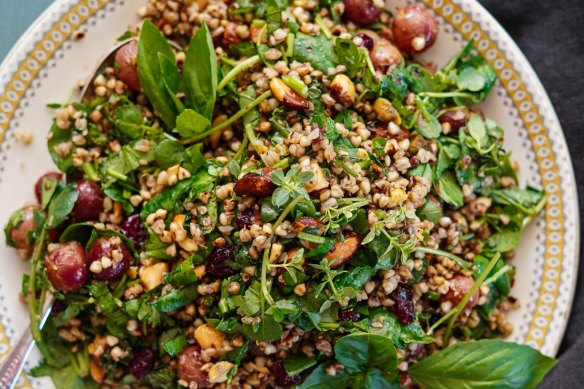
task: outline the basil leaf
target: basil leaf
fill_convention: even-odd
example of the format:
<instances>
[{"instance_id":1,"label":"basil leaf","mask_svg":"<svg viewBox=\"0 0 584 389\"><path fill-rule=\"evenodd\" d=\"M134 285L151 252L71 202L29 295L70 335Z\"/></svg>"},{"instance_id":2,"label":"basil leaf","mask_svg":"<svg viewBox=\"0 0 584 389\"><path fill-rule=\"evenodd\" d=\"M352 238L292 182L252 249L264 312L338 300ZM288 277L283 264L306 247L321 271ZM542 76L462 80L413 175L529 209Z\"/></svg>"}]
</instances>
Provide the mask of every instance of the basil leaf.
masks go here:
<instances>
[{"instance_id":1,"label":"basil leaf","mask_svg":"<svg viewBox=\"0 0 584 389\"><path fill-rule=\"evenodd\" d=\"M66 186L59 192L56 195L49 204L47 212L47 228L53 228L58 227L61 223L65 221L71 212L79 195L79 193L74 183Z\"/></svg>"},{"instance_id":2,"label":"basil leaf","mask_svg":"<svg viewBox=\"0 0 584 389\"><path fill-rule=\"evenodd\" d=\"M157 27L148 20L144 20L138 44L138 74L142 88L156 112L168 127L174 128L175 124L175 119L178 113L170 95L164 85L165 78L163 74L160 62L160 55L161 55L174 62L175 55L169 43Z\"/></svg>"},{"instance_id":3,"label":"basil leaf","mask_svg":"<svg viewBox=\"0 0 584 389\"><path fill-rule=\"evenodd\" d=\"M376 367L383 371L395 369L397 365L397 353L390 339L386 337L379 335L363 333L355 333L343 337L336 343L334 348L336 359L342 364L349 373L365 371L369 368Z\"/></svg>"},{"instance_id":4,"label":"basil leaf","mask_svg":"<svg viewBox=\"0 0 584 389\"><path fill-rule=\"evenodd\" d=\"M188 106L203 116L211 120L216 99L217 87L217 61L214 48L207 25L204 22L192 39L188 48L183 69L184 85Z\"/></svg>"},{"instance_id":5,"label":"basil leaf","mask_svg":"<svg viewBox=\"0 0 584 389\"><path fill-rule=\"evenodd\" d=\"M425 388L432 389L466 388L471 389L487 388L491 389L518 388L528 389L537 387L547 372L556 365L556 360L543 355L538 351L528 346L494 339L485 339L474 342L461 342L433 354L410 367L408 371L410 376L415 383Z\"/></svg>"},{"instance_id":6,"label":"basil leaf","mask_svg":"<svg viewBox=\"0 0 584 389\"><path fill-rule=\"evenodd\" d=\"M176 118L176 126L179 133L181 137L185 138L189 138L206 131L210 127L211 123L208 119L195 111L191 109L186 109Z\"/></svg>"},{"instance_id":7,"label":"basil leaf","mask_svg":"<svg viewBox=\"0 0 584 389\"><path fill-rule=\"evenodd\" d=\"M294 42L294 52L292 58L300 62L310 62L315 69L322 71L326 73L328 69L335 67L340 63L335 52L333 42L327 39L323 35L313 36L301 33L297 33Z\"/></svg>"},{"instance_id":8,"label":"basil leaf","mask_svg":"<svg viewBox=\"0 0 584 389\"><path fill-rule=\"evenodd\" d=\"M432 343L436 340L431 336L427 335L417 320L411 323L406 325L399 322L393 313L384 309L375 309L369 313L369 318L361 322L369 328L366 328L369 333L380 335L387 337L391 340L393 344L400 348L404 348L409 344L413 343L422 344L427 344ZM382 327L374 327L370 325L374 322L381 323Z\"/></svg>"}]
</instances>

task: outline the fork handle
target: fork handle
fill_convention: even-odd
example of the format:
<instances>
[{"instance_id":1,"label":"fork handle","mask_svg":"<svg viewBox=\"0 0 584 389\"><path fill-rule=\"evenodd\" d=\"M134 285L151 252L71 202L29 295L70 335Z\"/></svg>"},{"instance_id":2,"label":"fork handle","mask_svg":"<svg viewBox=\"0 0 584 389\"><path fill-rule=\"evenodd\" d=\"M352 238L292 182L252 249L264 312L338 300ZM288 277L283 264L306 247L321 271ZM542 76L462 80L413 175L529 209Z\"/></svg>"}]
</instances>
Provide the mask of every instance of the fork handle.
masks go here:
<instances>
[{"instance_id":1,"label":"fork handle","mask_svg":"<svg viewBox=\"0 0 584 389\"><path fill-rule=\"evenodd\" d=\"M6 357L2 366L0 366L0 388L5 389L13 389L28 357L33 348L35 343L32 337L31 329L29 325L18 341L14 346L11 351Z\"/></svg>"}]
</instances>

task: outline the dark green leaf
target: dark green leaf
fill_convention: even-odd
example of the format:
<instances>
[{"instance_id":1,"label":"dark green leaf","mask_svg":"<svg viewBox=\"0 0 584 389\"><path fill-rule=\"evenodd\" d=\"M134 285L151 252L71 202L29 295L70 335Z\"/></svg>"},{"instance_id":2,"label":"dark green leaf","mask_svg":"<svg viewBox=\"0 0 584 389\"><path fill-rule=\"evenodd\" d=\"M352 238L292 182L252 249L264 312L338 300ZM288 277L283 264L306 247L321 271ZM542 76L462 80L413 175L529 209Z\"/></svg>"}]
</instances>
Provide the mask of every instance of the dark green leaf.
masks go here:
<instances>
[{"instance_id":1,"label":"dark green leaf","mask_svg":"<svg viewBox=\"0 0 584 389\"><path fill-rule=\"evenodd\" d=\"M126 105L122 105L115 109L114 114L114 124L121 134L128 138L133 140L140 139L143 135L142 124L143 126L143 118L139 109L134 104L128 104Z\"/></svg>"},{"instance_id":2,"label":"dark green leaf","mask_svg":"<svg viewBox=\"0 0 584 389\"><path fill-rule=\"evenodd\" d=\"M187 338L179 328L175 328L169 330L165 332L161 335L159 340L160 348L173 357L177 356L182 350L188 346Z\"/></svg>"},{"instance_id":3,"label":"dark green leaf","mask_svg":"<svg viewBox=\"0 0 584 389\"><path fill-rule=\"evenodd\" d=\"M482 73L476 69L471 67L467 67L460 71L457 77L456 83L458 88L462 90L468 90L473 92L477 92L481 90L485 85L486 81Z\"/></svg>"},{"instance_id":4,"label":"dark green leaf","mask_svg":"<svg viewBox=\"0 0 584 389\"><path fill-rule=\"evenodd\" d=\"M474 342L461 342L433 354L410 367L408 372L415 383L429 389L441 389L462 388L477 389L481 388L498 389L517 388L528 389L535 388L541 381L545 375L557 363L554 359L544 356L538 351L528 346L494 339L485 339Z\"/></svg>"},{"instance_id":5,"label":"dark green leaf","mask_svg":"<svg viewBox=\"0 0 584 389\"><path fill-rule=\"evenodd\" d=\"M177 117L176 122L177 129L181 137L185 138L189 138L204 132L209 129L211 124L209 120L204 116L191 109L186 109Z\"/></svg>"},{"instance_id":6,"label":"dark green leaf","mask_svg":"<svg viewBox=\"0 0 584 389\"><path fill-rule=\"evenodd\" d=\"M406 325L399 322L393 313L385 309L375 309L369 313L369 318L363 321L368 332L388 337L396 347L404 348L409 344L415 343L420 344L427 344L432 343L436 340L432 337L427 335L417 320L412 323ZM371 326L372 323L381 323L382 327Z\"/></svg>"},{"instance_id":7,"label":"dark green leaf","mask_svg":"<svg viewBox=\"0 0 584 389\"><path fill-rule=\"evenodd\" d=\"M156 161L162 169L166 169L172 166L179 164L184 161L186 152L184 146L176 140L166 139L161 142L158 145L155 152L155 159Z\"/></svg>"},{"instance_id":8,"label":"dark green leaf","mask_svg":"<svg viewBox=\"0 0 584 389\"><path fill-rule=\"evenodd\" d=\"M175 119L178 113L171 97L168 93L162 81L164 78L158 55L162 55L174 62L175 55L170 45L164 36L153 23L146 19L143 24L138 45L138 73L142 88L157 113L168 127L175 128Z\"/></svg>"},{"instance_id":9,"label":"dark green leaf","mask_svg":"<svg viewBox=\"0 0 584 389\"><path fill-rule=\"evenodd\" d=\"M434 186L439 196L446 202L457 207L462 207L464 204L464 200L463 196L462 191L453 173L451 172L446 172L439 178L438 183Z\"/></svg>"},{"instance_id":10,"label":"dark green leaf","mask_svg":"<svg viewBox=\"0 0 584 389\"><path fill-rule=\"evenodd\" d=\"M194 271L195 266L193 262L194 257L189 257L176 265L172 271L165 274L164 278L165 282L177 286L186 285L195 283L198 279Z\"/></svg>"},{"instance_id":11,"label":"dark green leaf","mask_svg":"<svg viewBox=\"0 0 584 389\"><path fill-rule=\"evenodd\" d=\"M351 386L352 382L352 378L346 371L339 371L334 375L328 375L326 372L327 368L327 364L320 364L296 389L343 389Z\"/></svg>"},{"instance_id":12,"label":"dark green leaf","mask_svg":"<svg viewBox=\"0 0 584 389\"><path fill-rule=\"evenodd\" d=\"M177 310L183 307L187 304L192 301L198 296L197 289L197 285L193 285L178 289L173 290L159 298L151 304L156 309L161 312L169 313Z\"/></svg>"},{"instance_id":13,"label":"dark green leaf","mask_svg":"<svg viewBox=\"0 0 584 389\"><path fill-rule=\"evenodd\" d=\"M427 220L433 223L437 223L442 216L442 208L439 202L428 199L427 198L425 202L421 207L417 209L416 213L418 217L422 220Z\"/></svg>"},{"instance_id":14,"label":"dark green leaf","mask_svg":"<svg viewBox=\"0 0 584 389\"><path fill-rule=\"evenodd\" d=\"M305 370L313 366L318 362L313 358L294 356L292 356L285 359L284 364L285 369L289 376L293 376L300 373Z\"/></svg>"},{"instance_id":15,"label":"dark green leaf","mask_svg":"<svg viewBox=\"0 0 584 389\"><path fill-rule=\"evenodd\" d=\"M364 333L356 333L347 335L338 340L334 347L336 359L345 366L345 370L349 372L361 372L371 368L376 367L384 371L392 370L396 368L397 364L397 353L390 339L384 336Z\"/></svg>"},{"instance_id":16,"label":"dark green leaf","mask_svg":"<svg viewBox=\"0 0 584 389\"><path fill-rule=\"evenodd\" d=\"M217 60L210 32L206 24L204 22L191 41L187 51L186 58L183 69L184 83L188 106L197 112L210 120L212 118L213 110L215 105L217 89Z\"/></svg>"},{"instance_id":17,"label":"dark green leaf","mask_svg":"<svg viewBox=\"0 0 584 389\"><path fill-rule=\"evenodd\" d=\"M47 144L49 152L53 161L60 171L67 172L72 166L72 153L76 150L71 141L72 130L68 129L60 129L57 125L54 120L49 132ZM58 151L61 145L65 144L70 144L72 147L71 152L64 155Z\"/></svg>"},{"instance_id":18,"label":"dark green leaf","mask_svg":"<svg viewBox=\"0 0 584 389\"><path fill-rule=\"evenodd\" d=\"M76 188L75 184L70 184L61 189L55 196L48 206L47 213L47 228L53 228L58 227L61 223L65 221L71 212L79 195L79 193Z\"/></svg>"},{"instance_id":19,"label":"dark green leaf","mask_svg":"<svg viewBox=\"0 0 584 389\"><path fill-rule=\"evenodd\" d=\"M270 316L264 316L256 329L250 325L246 324L242 325L242 333L250 339L255 341L262 342L268 342L272 341L279 340L282 335L282 329L280 324L274 320L274 318Z\"/></svg>"},{"instance_id":20,"label":"dark green leaf","mask_svg":"<svg viewBox=\"0 0 584 389\"><path fill-rule=\"evenodd\" d=\"M335 52L333 42L327 39L322 35L313 36L300 33L297 33L294 42L294 50L293 59L303 63L306 62L310 62L314 68L326 73L327 73L328 69L336 67L339 63L339 61Z\"/></svg>"}]
</instances>

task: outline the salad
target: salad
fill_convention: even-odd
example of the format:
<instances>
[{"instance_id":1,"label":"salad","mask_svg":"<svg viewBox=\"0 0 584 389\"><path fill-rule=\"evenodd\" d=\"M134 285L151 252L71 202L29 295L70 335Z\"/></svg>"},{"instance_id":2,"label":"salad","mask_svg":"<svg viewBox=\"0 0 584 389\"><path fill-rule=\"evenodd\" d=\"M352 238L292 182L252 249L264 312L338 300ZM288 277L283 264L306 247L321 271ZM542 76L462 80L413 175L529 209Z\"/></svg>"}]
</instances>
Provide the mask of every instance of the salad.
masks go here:
<instances>
[{"instance_id":1,"label":"salad","mask_svg":"<svg viewBox=\"0 0 584 389\"><path fill-rule=\"evenodd\" d=\"M123 34L114 61L98 71L82 101L48 105L56 112L46 143L57 170L43 175L34 186L37 202L15 211L5 227L6 241L30 262L31 273L23 277L21 297L28 305L33 336L45 360L31 371L32 376L50 376L57 388L131 387L136 388L270 388L535 388L556 361L527 346L500 340L514 331L505 314L519 304L510 293L515 273L513 257L524 227L541 211L547 198L541 189L518 186L517 169L503 143L505 131L474 106L485 100L497 79L493 68L473 50L472 40L444 66L417 60L417 54L432 48L439 32L432 13L417 3L391 12L379 0L151 1L138 11L144 22ZM52 312L42 330L39 325L45 304L54 298Z\"/></svg>"}]
</instances>

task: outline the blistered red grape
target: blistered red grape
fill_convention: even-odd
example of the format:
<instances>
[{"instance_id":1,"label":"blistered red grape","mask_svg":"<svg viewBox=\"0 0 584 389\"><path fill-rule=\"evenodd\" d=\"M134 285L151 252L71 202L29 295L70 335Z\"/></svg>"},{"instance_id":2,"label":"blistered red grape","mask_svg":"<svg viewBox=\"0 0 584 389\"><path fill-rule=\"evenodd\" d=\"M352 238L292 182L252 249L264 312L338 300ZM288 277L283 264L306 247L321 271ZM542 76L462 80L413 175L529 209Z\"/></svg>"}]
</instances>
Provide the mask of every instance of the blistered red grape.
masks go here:
<instances>
[{"instance_id":1,"label":"blistered red grape","mask_svg":"<svg viewBox=\"0 0 584 389\"><path fill-rule=\"evenodd\" d=\"M14 225L10 231L9 236L12 241L15 248L23 251L28 254L32 252L34 246L28 240L29 233L35 229L34 216L34 210L38 206L27 206L15 212L15 218L20 220Z\"/></svg>"},{"instance_id":2,"label":"blistered red grape","mask_svg":"<svg viewBox=\"0 0 584 389\"><path fill-rule=\"evenodd\" d=\"M375 6L373 0L344 0L345 10L344 15L346 15L348 19L356 23L363 25L367 25L372 23L376 21L382 10L380 7Z\"/></svg>"},{"instance_id":3,"label":"blistered red grape","mask_svg":"<svg viewBox=\"0 0 584 389\"><path fill-rule=\"evenodd\" d=\"M389 67L399 64L403 59L402 55L398 48L385 39L380 38L376 43L370 53L370 57L373 64L375 68L380 70L385 73Z\"/></svg>"},{"instance_id":4,"label":"blistered red grape","mask_svg":"<svg viewBox=\"0 0 584 389\"><path fill-rule=\"evenodd\" d=\"M57 244L48 254L45 259L45 265L49 280L55 289L65 292L73 292L79 290L87 281L89 273L85 250L78 242L73 241L63 244Z\"/></svg>"},{"instance_id":5,"label":"blistered red grape","mask_svg":"<svg viewBox=\"0 0 584 389\"><path fill-rule=\"evenodd\" d=\"M420 53L430 48L435 43L438 31L436 23L433 17L428 10L417 5L413 5L400 9L396 14L393 21L393 36L395 44L402 50L411 53Z\"/></svg>"},{"instance_id":6,"label":"blistered red grape","mask_svg":"<svg viewBox=\"0 0 584 389\"><path fill-rule=\"evenodd\" d=\"M181 352L178 356L178 371L179 379L183 380L190 385L190 384L194 384L195 386L200 388L209 386L209 382L208 373L201 368L207 363L202 359L201 352L201 348L197 345L192 345Z\"/></svg>"},{"instance_id":7,"label":"blistered red grape","mask_svg":"<svg viewBox=\"0 0 584 389\"><path fill-rule=\"evenodd\" d=\"M122 277L129 267L132 259L132 255L128 249L121 241L120 237L115 237L107 238L103 237L96 240L92 245L89 251L88 257L90 265L96 262L100 262L100 265L96 267L102 270L96 273L92 267L93 278L100 280L109 281L116 280Z\"/></svg>"},{"instance_id":8,"label":"blistered red grape","mask_svg":"<svg viewBox=\"0 0 584 389\"><path fill-rule=\"evenodd\" d=\"M120 80L124 82L129 88L136 91L140 90L141 86L137 68L137 62L138 46L137 41L133 40L117 50L115 57L115 62L119 68L118 73Z\"/></svg>"},{"instance_id":9,"label":"blistered red grape","mask_svg":"<svg viewBox=\"0 0 584 389\"><path fill-rule=\"evenodd\" d=\"M76 201L71 215L75 221L85 221L97 219L103 210L103 205L104 195L99 185L94 182L82 179L76 182L76 184L79 195Z\"/></svg>"},{"instance_id":10,"label":"blistered red grape","mask_svg":"<svg viewBox=\"0 0 584 389\"><path fill-rule=\"evenodd\" d=\"M63 176L61 172L49 172L39 177L40 178L36 181L34 191L38 202L41 203L42 199L42 183L44 178L61 181Z\"/></svg>"}]
</instances>

